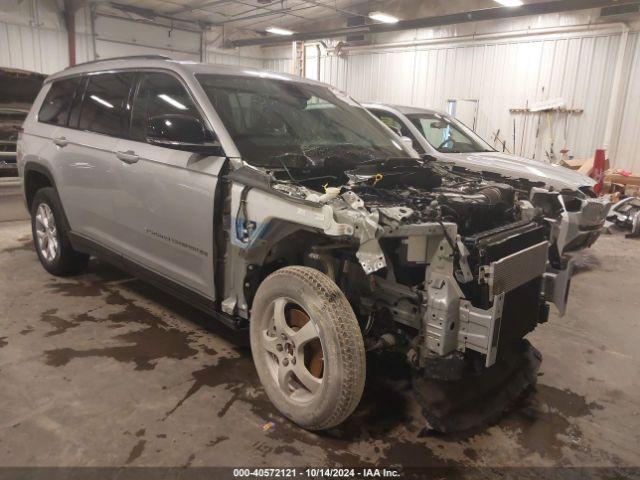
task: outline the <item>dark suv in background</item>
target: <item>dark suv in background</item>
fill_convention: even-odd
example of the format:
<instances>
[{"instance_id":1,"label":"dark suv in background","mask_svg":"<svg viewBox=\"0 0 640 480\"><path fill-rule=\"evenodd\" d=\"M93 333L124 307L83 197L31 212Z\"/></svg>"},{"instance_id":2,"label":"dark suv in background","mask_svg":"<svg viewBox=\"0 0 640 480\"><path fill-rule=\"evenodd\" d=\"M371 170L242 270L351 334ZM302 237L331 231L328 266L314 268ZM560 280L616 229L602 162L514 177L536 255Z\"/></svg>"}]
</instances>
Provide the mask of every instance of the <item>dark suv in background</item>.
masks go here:
<instances>
[{"instance_id":1,"label":"dark suv in background","mask_svg":"<svg viewBox=\"0 0 640 480\"><path fill-rule=\"evenodd\" d=\"M46 76L42 74L30 71L1 68L0 73L0 177L11 177L18 176L16 161L16 145L19 132L32 104L41 88Z\"/></svg>"}]
</instances>

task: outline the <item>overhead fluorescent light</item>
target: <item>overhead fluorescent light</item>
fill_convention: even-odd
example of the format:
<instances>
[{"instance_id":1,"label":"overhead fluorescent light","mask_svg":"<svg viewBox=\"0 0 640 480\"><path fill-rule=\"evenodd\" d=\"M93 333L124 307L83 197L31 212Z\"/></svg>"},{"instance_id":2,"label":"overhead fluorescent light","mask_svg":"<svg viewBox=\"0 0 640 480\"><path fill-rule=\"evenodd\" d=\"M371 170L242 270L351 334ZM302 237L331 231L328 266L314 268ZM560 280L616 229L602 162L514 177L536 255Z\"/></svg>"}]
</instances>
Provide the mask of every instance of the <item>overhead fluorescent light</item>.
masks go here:
<instances>
[{"instance_id":1,"label":"overhead fluorescent light","mask_svg":"<svg viewBox=\"0 0 640 480\"><path fill-rule=\"evenodd\" d=\"M288 36L293 34L294 32L289 30L277 27L270 27L266 28L266 31L273 34L280 35Z\"/></svg>"},{"instance_id":2,"label":"overhead fluorescent light","mask_svg":"<svg viewBox=\"0 0 640 480\"><path fill-rule=\"evenodd\" d=\"M185 105L166 94L160 94L157 96L170 105L180 110L186 110L188 109Z\"/></svg>"},{"instance_id":3,"label":"overhead fluorescent light","mask_svg":"<svg viewBox=\"0 0 640 480\"><path fill-rule=\"evenodd\" d=\"M372 12L368 15L370 19L378 21L384 23L396 23L400 20L398 18L389 14L382 12L381 12L375 11L377 12Z\"/></svg>"},{"instance_id":4,"label":"overhead fluorescent light","mask_svg":"<svg viewBox=\"0 0 640 480\"><path fill-rule=\"evenodd\" d=\"M523 5L523 1L521 0L494 0L498 3L504 6L509 7L518 7Z\"/></svg>"},{"instance_id":5,"label":"overhead fluorescent light","mask_svg":"<svg viewBox=\"0 0 640 480\"><path fill-rule=\"evenodd\" d=\"M96 102L108 108L114 108L114 106L110 103L100 97L96 95L90 95L90 98Z\"/></svg>"}]
</instances>

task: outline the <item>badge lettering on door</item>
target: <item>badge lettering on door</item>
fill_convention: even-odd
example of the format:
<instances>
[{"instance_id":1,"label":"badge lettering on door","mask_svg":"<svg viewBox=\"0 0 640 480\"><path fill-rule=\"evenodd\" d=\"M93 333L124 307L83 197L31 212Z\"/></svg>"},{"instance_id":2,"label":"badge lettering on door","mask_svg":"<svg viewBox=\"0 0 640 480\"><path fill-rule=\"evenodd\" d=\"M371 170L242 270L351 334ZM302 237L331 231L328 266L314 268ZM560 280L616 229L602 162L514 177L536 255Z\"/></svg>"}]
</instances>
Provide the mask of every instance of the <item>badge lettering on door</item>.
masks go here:
<instances>
[{"instance_id":1,"label":"badge lettering on door","mask_svg":"<svg viewBox=\"0 0 640 480\"><path fill-rule=\"evenodd\" d=\"M167 235L158 232L147 227L144 231L148 234L161 239L172 244L185 248L193 252L208 258L208 252Z\"/></svg>"}]
</instances>

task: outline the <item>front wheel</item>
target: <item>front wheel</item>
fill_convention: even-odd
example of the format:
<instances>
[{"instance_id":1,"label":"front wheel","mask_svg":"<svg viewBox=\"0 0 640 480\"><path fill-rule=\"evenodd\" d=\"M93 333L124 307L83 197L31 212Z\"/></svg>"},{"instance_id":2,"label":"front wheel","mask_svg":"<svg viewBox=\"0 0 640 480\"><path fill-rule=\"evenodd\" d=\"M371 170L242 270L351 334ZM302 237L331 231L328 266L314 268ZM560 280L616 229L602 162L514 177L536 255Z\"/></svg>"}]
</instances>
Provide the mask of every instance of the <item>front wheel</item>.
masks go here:
<instances>
[{"instance_id":1,"label":"front wheel","mask_svg":"<svg viewBox=\"0 0 640 480\"><path fill-rule=\"evenodd\" d=\"M279 269L264 280L257 291L252 308L250 331L252 355L260 379L269 398L281 413L303 428L314 430L331 428L343 422L355 409L363 393L365 378L365 354L364 343L356 317L344 294L332 280L323 273L308 267L293 266Z\"/></svg>"}]
</instances>

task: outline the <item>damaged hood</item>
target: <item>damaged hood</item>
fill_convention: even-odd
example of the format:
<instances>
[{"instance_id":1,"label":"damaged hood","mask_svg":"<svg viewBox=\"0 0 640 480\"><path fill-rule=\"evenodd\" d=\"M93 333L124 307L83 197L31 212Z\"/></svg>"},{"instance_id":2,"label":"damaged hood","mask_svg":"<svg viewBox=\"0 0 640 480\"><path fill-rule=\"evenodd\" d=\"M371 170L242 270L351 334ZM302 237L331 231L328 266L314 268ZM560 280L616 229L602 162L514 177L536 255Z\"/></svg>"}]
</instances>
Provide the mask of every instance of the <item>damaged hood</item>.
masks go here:
<instances>
[{"instance_id":1,"label":"damaged hood","mask_svg":"<svg viewBox=\"0 0 640 480\"><path fill-rule=\"evenodd\" d=\"M593 179L562 166L556 165L498 152L475 152L473 153L438 153L437 158L442 161L450 162L473 171L486 171L513 178L523 178L535 182L542 182L548 187L553 187L558 190L567 189L575 190L582 186L591 187L596 184Z\"/></svg>"}]
</instances>

